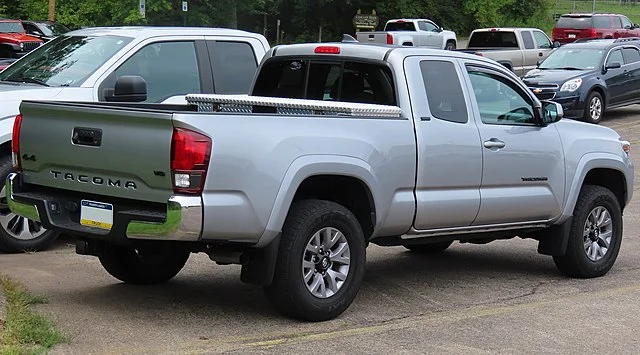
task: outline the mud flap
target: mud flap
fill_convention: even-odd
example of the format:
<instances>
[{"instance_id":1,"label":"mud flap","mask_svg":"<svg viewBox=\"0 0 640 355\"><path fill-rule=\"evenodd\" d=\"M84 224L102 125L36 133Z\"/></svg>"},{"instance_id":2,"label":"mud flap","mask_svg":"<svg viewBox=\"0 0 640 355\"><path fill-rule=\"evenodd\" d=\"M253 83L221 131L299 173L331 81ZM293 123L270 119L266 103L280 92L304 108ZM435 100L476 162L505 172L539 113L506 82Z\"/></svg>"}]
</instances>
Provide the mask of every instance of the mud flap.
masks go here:
<instances>
[{"instance_id":1,"label":"mud flap","mask_svg":"<svg viewBox=\"0 0 640 355\"><path fill-rule=\"evenodd\" d=\"M561 256L565 255L572 223L572 218L570 218L561 225L553 225L540 237L538 248L538 253L551 256Z\"/></svg>"},{"instance_id":2,"label":"mud flap","mask_svg":"<svg viewBox=\"0 0 640 355\"><path fill-rule=\"evenodd\" d=\"M272 282L274 275L276 263L278 255L280 240L280 233L268 245L263 248L253 250L248 253L249 257L248 263L242 266L241 275L241 281L248 284L263 286L269 286Z\"/></svg>"}]
</instances>

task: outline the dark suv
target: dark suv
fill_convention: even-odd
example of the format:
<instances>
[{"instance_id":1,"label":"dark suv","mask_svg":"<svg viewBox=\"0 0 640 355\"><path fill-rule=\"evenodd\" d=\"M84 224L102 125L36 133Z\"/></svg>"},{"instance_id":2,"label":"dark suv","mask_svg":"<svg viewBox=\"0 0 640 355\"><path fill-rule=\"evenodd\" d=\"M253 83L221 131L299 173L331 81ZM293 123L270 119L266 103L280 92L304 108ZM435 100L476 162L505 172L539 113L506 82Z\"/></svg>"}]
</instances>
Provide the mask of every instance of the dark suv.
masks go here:
<instances>
[{"instance_id":1,"label":"dark suv","mask_svg":"<svg viewBox=\"0 0 640 355\"><path fill-rule=\"evenodd\" d=\"M618 14L590 14L577 13L562 15L556 23L552 33L552 39L562 44L573 42L578 39L589 38L609 38L640 37L640 28L625 16Z\"/></svg>"},{"instance_id":2,"label":"dark suv","mask_svg":"<svg viewBox=\"0 0 640 355\"><path fill-rule=\"evenodd\" d=\"M552 100L561 104L564 110L564 117L579 119L592 123L599 123L605 110L640 103L640 38L623 38L619 39L585 39L561 46L552 53L533 70L529 71L522 79L540 100Z\"/></svg>"}]
</instances>

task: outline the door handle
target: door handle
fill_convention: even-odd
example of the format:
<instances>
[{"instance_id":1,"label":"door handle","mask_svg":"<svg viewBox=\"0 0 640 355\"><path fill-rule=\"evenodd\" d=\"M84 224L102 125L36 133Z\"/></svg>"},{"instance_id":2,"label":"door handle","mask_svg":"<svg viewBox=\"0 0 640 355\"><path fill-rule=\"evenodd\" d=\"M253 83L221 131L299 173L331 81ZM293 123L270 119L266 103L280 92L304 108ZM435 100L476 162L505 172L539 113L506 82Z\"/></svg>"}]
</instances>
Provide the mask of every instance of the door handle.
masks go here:
<instances>
[{"instance_id":1,"label":"door handle","mask_svg":"<svg viewBox=\"0 0 640 355\"><path fill-rule=\"evenodd\" d=\"M541 52L540 51L538 55L541 57L543 56L543 53Z\"/></svg>"},{"instance_id":2,"label":"door handle","mask_svg":"<svg viewBox=\"0 0 640 355\"><path fill-rule=\"evenodd\" d=\"M483 142L483 146L486 148L493 149L498 149L503 148L506 146L505 142L498 140L500 139L494 138L490 138L492 139Z\"/></svg>"}]
</instances>

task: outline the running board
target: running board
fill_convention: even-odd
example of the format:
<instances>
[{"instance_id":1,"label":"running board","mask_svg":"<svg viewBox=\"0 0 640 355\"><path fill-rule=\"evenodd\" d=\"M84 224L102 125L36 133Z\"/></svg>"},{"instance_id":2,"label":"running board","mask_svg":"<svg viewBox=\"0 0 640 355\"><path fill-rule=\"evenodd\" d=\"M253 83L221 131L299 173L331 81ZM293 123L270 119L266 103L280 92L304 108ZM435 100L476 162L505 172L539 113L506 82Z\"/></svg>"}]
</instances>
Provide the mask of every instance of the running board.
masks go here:
<instances>
[{"instance_id":1,"label":"running board","mask_svg":"<svg viewBox=\"0 0 640 355\"><path fill-rule=\"evenodd\" d=\"M519 229L537 229L546 228L549 226L548 221L533 221L535 222L501 224L493 225L475 226L471 227L467 226L466 227L446 228L427 230L417 230L413 228L406 234L401 236L400 238L405 240L429 237L450 235L455 234L462 234L485 233Z\"/></svg>"}]
</instances>

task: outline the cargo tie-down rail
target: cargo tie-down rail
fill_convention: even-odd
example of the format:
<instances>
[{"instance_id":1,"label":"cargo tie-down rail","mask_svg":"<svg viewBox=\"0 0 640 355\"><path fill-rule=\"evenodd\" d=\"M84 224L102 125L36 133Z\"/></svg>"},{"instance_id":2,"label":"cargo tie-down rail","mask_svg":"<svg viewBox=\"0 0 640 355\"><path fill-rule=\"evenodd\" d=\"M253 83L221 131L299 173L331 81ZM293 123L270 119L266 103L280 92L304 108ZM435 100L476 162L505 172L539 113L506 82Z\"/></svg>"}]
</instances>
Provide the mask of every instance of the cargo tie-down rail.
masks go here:
<instances>
[{"instance_id":1,"label":"cargo tie-down rail","mask_svg":"<svg viewBox=\"0 0 640 355\"><path fill-rule=\"evenodd\" d=\"M401 109L396 106L343 102L285 98L268 97L244 95L188 94L186 98L189 105L197 105L199 112L236 112L240 113L269 112L286 115L339 115L373 117L401 117ZM256 106L262 109L255 110Z\"/></svg>"}]
</instances>

